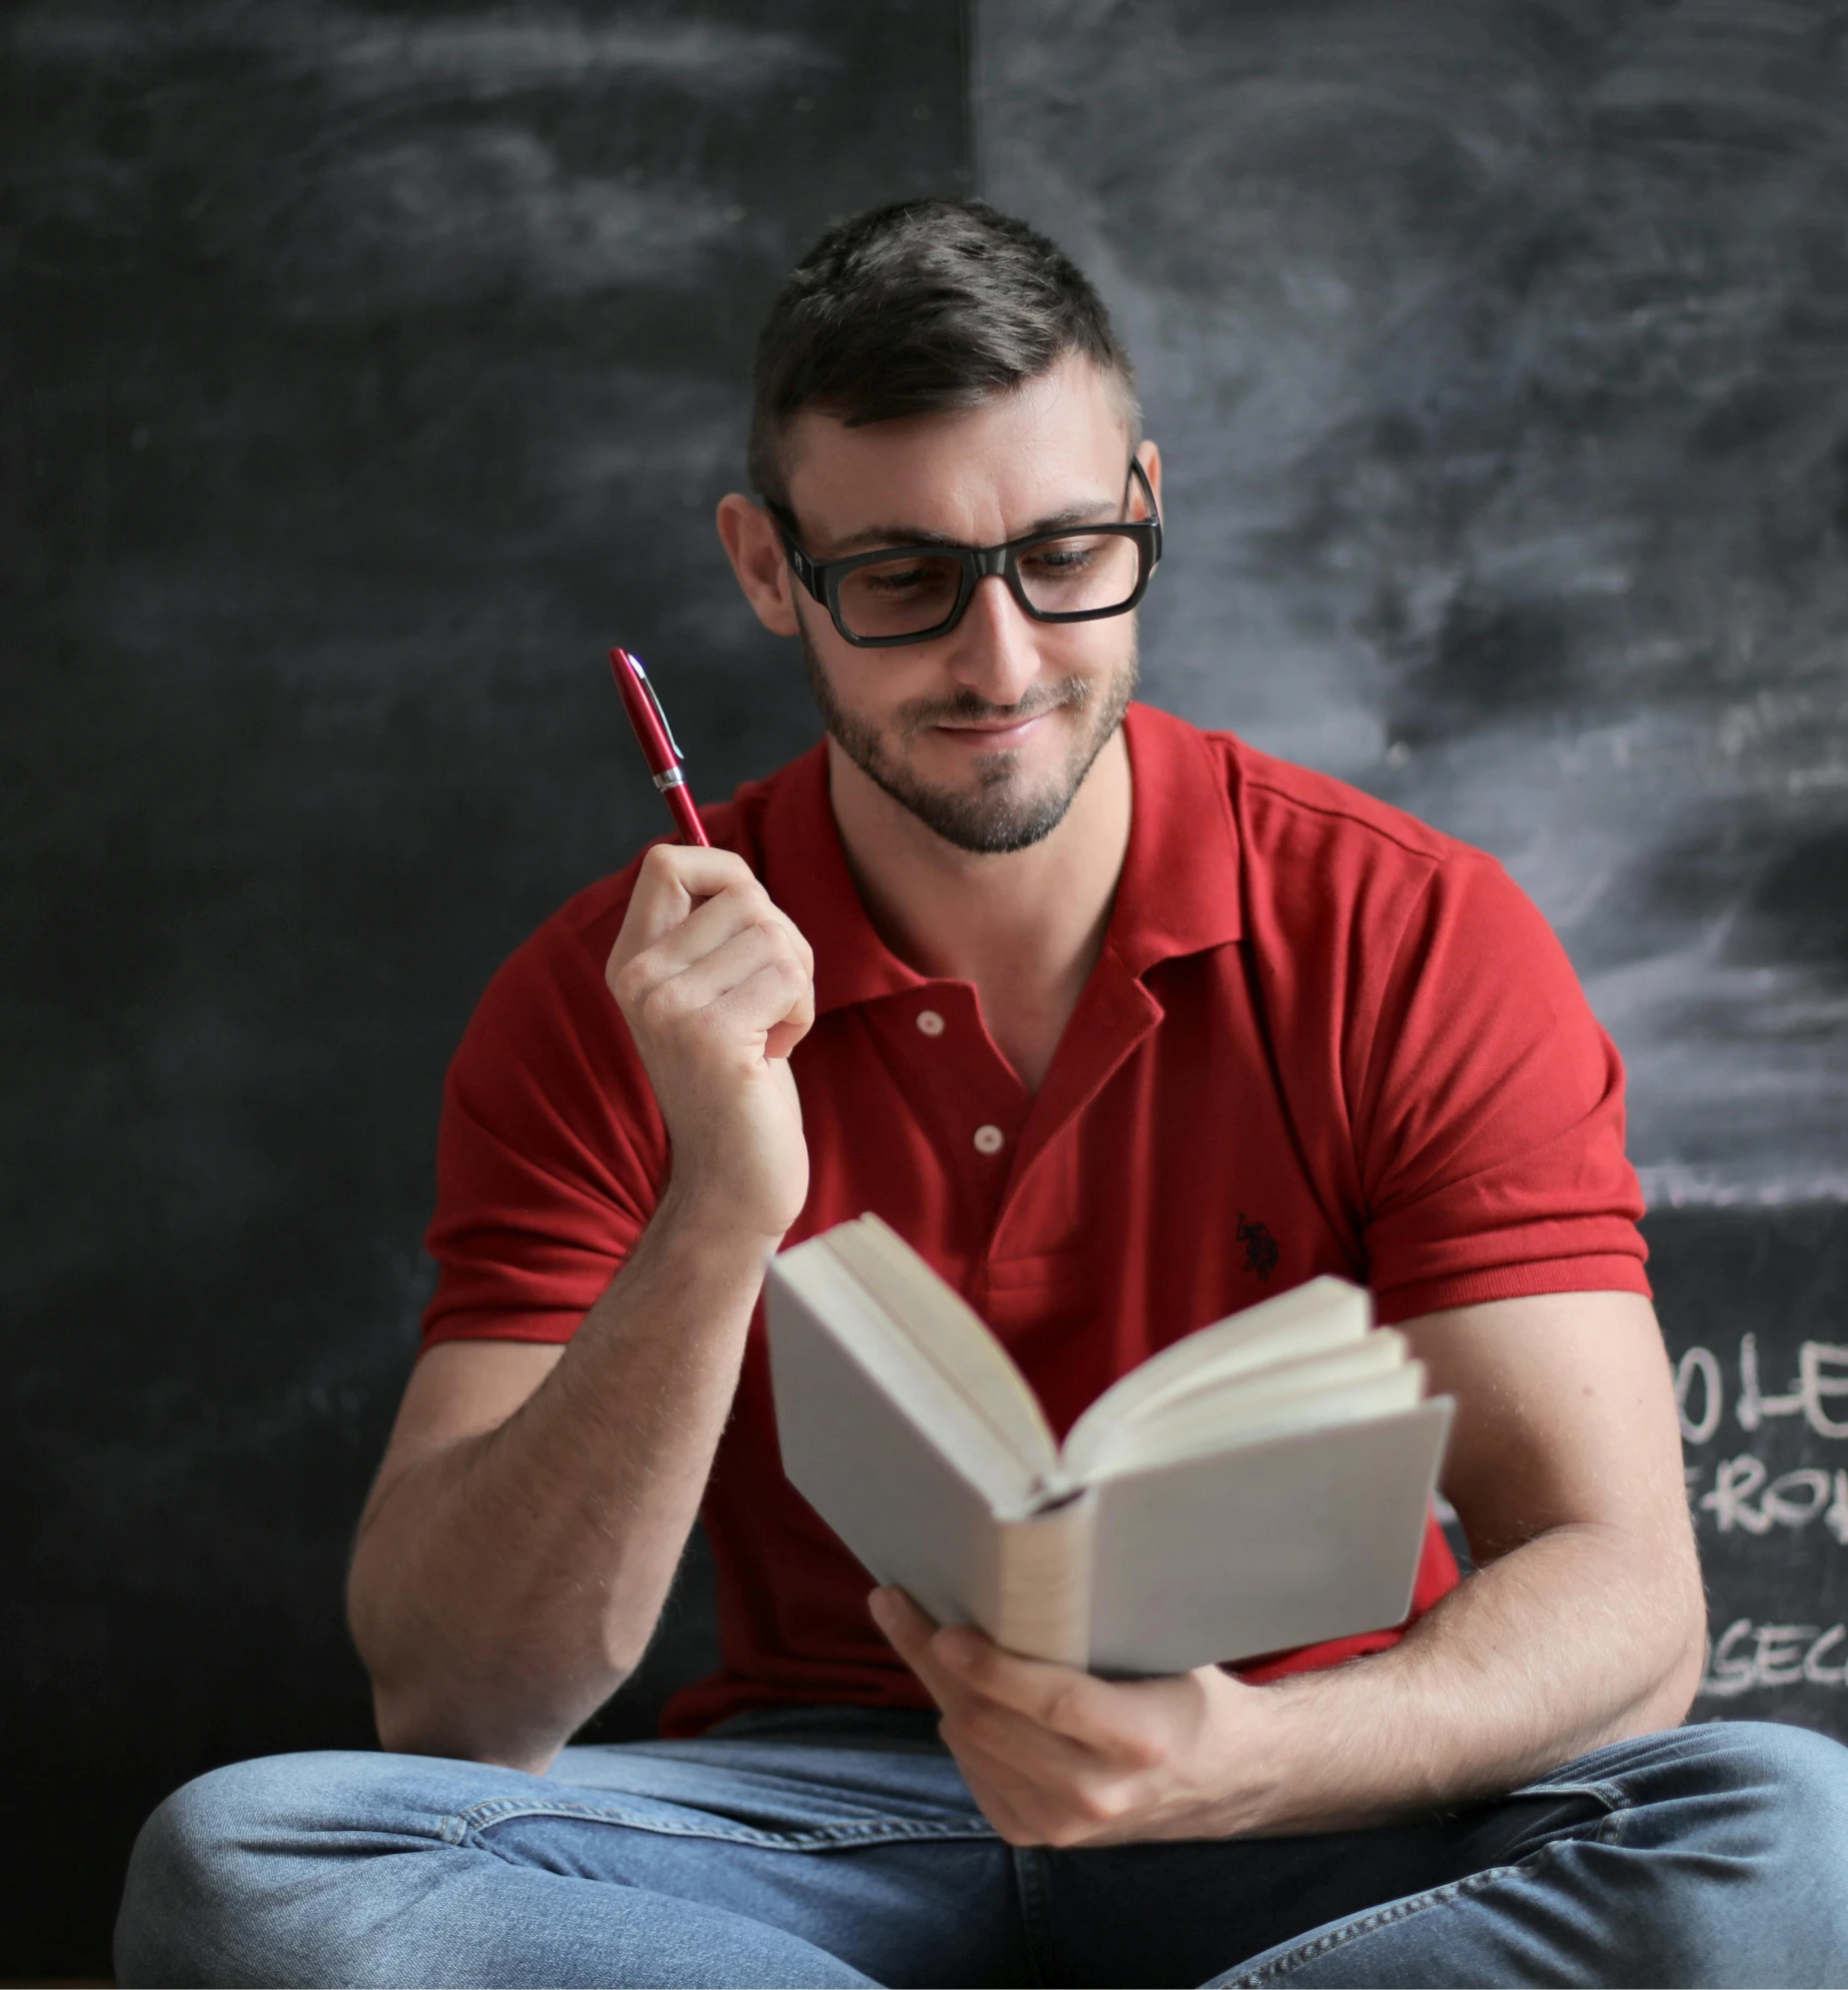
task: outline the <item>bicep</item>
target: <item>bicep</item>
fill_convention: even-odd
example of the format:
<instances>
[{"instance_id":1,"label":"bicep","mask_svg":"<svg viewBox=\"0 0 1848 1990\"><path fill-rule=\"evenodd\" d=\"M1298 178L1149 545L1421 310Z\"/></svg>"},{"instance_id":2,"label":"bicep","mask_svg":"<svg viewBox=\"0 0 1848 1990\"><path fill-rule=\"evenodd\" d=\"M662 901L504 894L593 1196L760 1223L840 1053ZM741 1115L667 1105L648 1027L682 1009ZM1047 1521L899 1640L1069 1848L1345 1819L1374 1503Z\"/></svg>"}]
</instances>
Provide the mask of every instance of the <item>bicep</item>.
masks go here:
<instances>
[{"instance_id":1,"label":"bicep","mask_svg":"<svg viewBox=\"0 0 1848 1990\"><path fill-rule=\"evenodd\" d=\"M1604 1525L1666 1546L1687 1533L1687 1515L1672 1379L1653 1309L1641 1296L1622 1292L1588 1292L1516 1298L1426 1315L1403 1326L1415 1354L1426 1366L1430 1393L1452 1395L1457 1407L1442 1484L1467 1531L1476 1560L1485 1563L1547 1530L1570 1525Z\"/></svg>"},{"instance_id":2,"label":"bicep","mask_svg":"<svg viewBox=\"0 0 1848 1990\"><path fill-rule=\"evenodd\" d=\"M362 1531L403 1473L426 1459L499 1427L518 1410L548 1376L563 1353L563 1345L504 1340L463 1340L441 1343L425 1351L413 1370L361 1523Z\"/></svg>"}]
</instances>

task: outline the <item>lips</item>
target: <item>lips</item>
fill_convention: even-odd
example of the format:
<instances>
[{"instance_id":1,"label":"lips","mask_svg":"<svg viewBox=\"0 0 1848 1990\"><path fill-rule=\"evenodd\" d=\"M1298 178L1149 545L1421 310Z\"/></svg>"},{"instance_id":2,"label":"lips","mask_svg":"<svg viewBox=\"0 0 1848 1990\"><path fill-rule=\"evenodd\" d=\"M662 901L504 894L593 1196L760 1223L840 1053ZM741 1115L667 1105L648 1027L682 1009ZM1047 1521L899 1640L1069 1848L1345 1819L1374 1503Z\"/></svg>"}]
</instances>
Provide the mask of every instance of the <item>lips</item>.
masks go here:
<instances>
[{"instance_id":1,"label":"lips","mask_svg":"<svg viewBox=\"0 0 1848 1990\"><path fill-rule=\"evenodd\" d=\"M941 722L935 729L963 743L998 750L1021 744L1050 713L1049 709L1037 712L1024 718L999 724L980 724Z\"/></svg>"}]
</instances>

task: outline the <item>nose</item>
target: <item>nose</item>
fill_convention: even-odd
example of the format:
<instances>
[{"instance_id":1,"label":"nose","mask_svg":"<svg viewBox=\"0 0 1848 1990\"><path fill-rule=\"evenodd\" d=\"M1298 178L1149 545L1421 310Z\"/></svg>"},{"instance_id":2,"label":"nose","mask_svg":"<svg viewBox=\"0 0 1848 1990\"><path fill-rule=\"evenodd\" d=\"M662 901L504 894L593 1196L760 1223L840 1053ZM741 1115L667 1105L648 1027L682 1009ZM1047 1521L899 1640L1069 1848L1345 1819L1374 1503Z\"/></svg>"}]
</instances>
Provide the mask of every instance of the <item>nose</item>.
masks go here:
<instances>
[{"instance_id":1,"label":"nose","mask_svg":"<svg viewBox=\"0 0 1848 1990\"><path fill-rule=\"evenodd\" d=\"M1041 671L1035 625L1014 600L1002 576L990 574L977 582L956 634L956 647L951 661L952 675L987 701L1001 707L1018 703Z\"/></svg>"}]
</instances>

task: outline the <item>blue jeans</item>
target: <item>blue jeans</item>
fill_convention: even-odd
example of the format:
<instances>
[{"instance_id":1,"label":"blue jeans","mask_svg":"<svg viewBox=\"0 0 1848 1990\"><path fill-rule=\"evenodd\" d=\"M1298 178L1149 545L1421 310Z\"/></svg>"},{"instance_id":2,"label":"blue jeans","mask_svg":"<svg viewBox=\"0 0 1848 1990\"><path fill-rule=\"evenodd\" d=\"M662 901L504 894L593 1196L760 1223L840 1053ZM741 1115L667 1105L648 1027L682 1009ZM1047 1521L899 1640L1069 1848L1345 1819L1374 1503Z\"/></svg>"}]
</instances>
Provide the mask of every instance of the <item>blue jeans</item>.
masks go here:
<instances>
[{"instance_id":1,"label":"blue jeans","mask_svg":"<svg viewBox=\"0 0 1848 1990\"><path fill-rule=\"evenodd\" d=\"M117 1937L123 1984L358 1985L1848 1984L1848 1749L1804 1729L1743 1723L1692 1727L1605 1747L1503 1798L1396 1826L1299 1837L1138 1845L1082 1851L1010 1848L989 1830L926 1716L810 1708L741 1718L699 1741L566 1749L547 1777L436 1758L339 1752L278 1757L212 1772L168 1799L138 1841Z\"/></svg>"}]
</instances>

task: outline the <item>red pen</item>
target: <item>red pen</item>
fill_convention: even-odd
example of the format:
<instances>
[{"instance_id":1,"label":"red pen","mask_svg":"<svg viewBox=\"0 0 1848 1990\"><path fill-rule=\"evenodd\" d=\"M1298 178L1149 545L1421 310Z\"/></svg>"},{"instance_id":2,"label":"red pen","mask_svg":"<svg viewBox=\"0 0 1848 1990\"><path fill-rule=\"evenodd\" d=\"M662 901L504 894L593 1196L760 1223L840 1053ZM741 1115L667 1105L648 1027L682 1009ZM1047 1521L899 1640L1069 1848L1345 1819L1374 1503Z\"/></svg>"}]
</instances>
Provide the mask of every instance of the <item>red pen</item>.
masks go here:
<instances>
[{"instance_id":1,"label":"red pen","mask_svg":"<svg viewBox=\"0 0 1848 1990\"><path fill-rule=\"evenodd\" d=\"M664 796L685 844L707 848L710 844L685 782L683 759L656 694L639 657L617 646L609 651L612 675L655 785Z\"/></svg>"}]
</instances>

